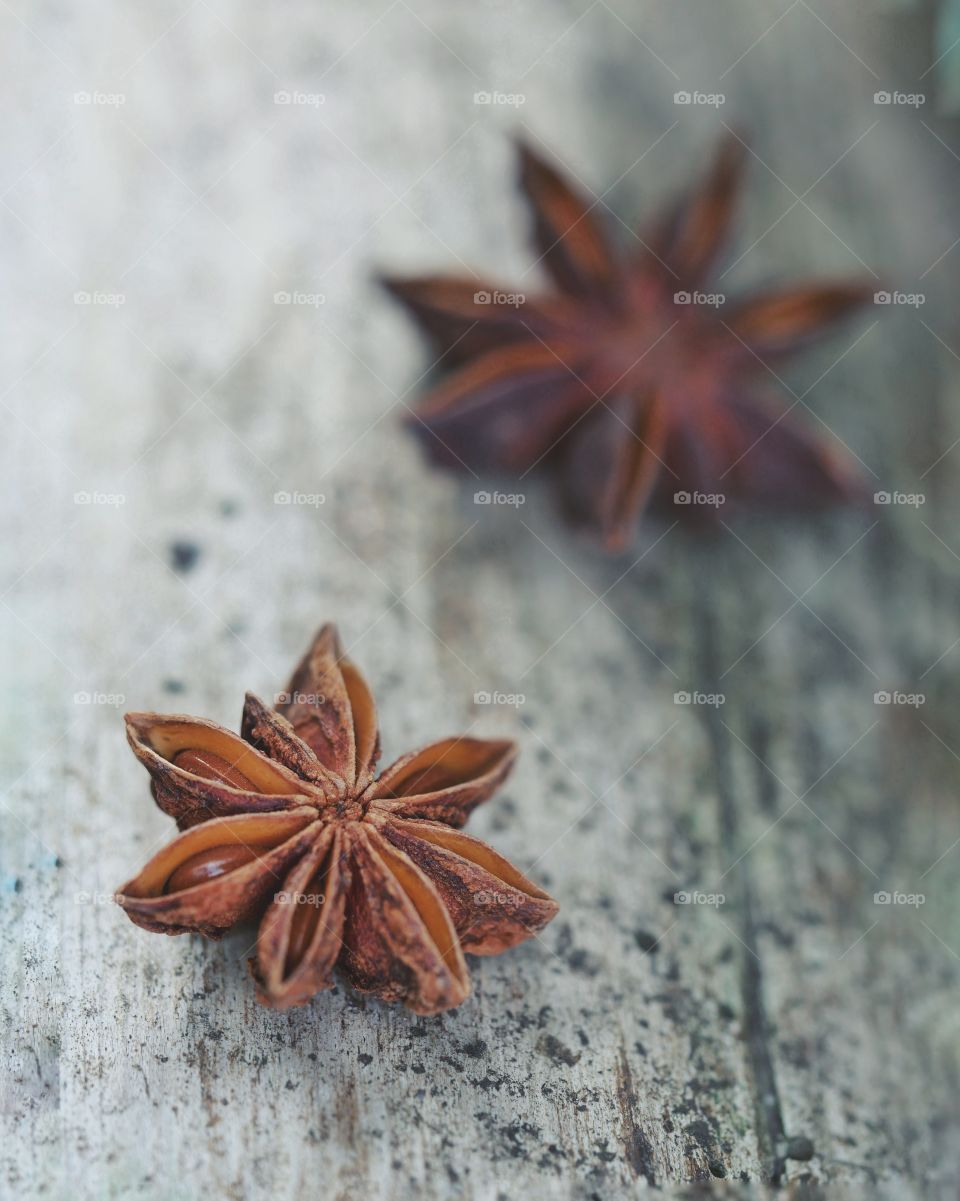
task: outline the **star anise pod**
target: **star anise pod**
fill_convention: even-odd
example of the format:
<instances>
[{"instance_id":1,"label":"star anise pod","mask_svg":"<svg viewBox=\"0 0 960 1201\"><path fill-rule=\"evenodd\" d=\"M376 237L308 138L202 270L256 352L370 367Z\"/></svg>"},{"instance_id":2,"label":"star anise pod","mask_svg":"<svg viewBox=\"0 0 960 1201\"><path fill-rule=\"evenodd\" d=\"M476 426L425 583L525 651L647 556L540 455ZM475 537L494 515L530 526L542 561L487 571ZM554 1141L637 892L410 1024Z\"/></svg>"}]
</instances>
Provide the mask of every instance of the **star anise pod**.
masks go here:
<instances>
[{"instance_id":1,"label":"star anise pod","mask_svg":"<svg viewBox=\"0 0 960 1201\"><path fill-rule=\"evenodd\" d=\"M401 757L375 779L380 742L374 701L361 673L342 651L334 626L324 625L295 672L275 712L247 693L240 737L203 719L143 713L126 716L129 745L151 775L154 799L184 830L120 890L118 900L136 925L170 934L194 931L215 939L239 921L260 917L253 970L260 1002L278 1008L300 1004L332 985L334 968L356 989L427 1015L459 1005L471 992L464 952L490 956L520 943L541 929L557 913L557 904L487 844L459 831L475 807L490 797L512 769L516 747L509 741L451 737Z\"/></svg>"},{"instance_id":2,"label":"star anise pod","mask_svg":"<svg viewBox=\"0 0 960 1201\"><path fill-rule=\"evenodd\" d=\"M688 514L710 514L690 494L775 504L814 504L863 498L859 475L850 457L812 435L781 406L767 404L755 380L832 323L872 298L874 285L855 281L813 283L760 293L728 305L723 297L703 292L730 226L744 165L744 146L731 135L701 181L646 229L630 253L620 254L590 200L526 145L519 148L521 186L533 213L535 246L557 291L531 298L474 278L387 278L384 283L411 311L452 370L427 394L410 422L437 463L456 469L501 469L521 475L547 458L558 464L567 499L600 533L610 549L623 549L650 497L674 498Z\"/></svg>"}]
</instances>

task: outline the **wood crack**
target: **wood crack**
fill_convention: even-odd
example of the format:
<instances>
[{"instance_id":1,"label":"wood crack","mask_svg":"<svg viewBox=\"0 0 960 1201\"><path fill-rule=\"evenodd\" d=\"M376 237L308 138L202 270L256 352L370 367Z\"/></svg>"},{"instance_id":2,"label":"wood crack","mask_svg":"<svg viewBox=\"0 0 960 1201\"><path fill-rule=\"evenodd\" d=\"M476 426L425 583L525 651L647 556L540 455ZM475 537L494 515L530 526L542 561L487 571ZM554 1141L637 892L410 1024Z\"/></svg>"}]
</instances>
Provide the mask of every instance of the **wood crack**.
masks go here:
<instances>
[{"instance_id":1,"label":"wood crack","mask_svg":"<svg viewBox=\"0 0 960 1201\"><path fill-rule=\"evenodd\" d=\"M638 1099L626 1051L621 1038L617 1085L617 1097L623 1124L622 1139L625 1156L635 1179L643 1177L651 1187L656 1187L657 1183L654 1167L654 1153L652 1145L634 1115Z\"/></svg>"},{"instance_id":2,"label":"wood crack","mask_svg":"<svg viewBox=\"0 0 960 1201\"><path fill-rule=\"evenodd\" d=\"M753 1099L761 1152L768 1165L768 1183L779 1184L783 1177L785 1163L781 1153L785 1142L783 1117L770 1042L770 1031L763 998L763 966L757 948L757 927L748 857L744 857L730 872L725 881L725 890L733 895L738 922L737 934L741 941L741 966L739 981L742 1009L742 1026L753 1089ZM721 847L728 861L733 864L742 853L744 842L731 778L729 734L716 707L705 704L697 708L708 735L713 763L718 806ZM714 615L707 605L699 604L698 625L700 636L698 648L698 670L705 689L716 692L720 672L717 656L717 630ZM747 738L752 740L754 734L748 731Z\"/></svg>"}]
</instances>

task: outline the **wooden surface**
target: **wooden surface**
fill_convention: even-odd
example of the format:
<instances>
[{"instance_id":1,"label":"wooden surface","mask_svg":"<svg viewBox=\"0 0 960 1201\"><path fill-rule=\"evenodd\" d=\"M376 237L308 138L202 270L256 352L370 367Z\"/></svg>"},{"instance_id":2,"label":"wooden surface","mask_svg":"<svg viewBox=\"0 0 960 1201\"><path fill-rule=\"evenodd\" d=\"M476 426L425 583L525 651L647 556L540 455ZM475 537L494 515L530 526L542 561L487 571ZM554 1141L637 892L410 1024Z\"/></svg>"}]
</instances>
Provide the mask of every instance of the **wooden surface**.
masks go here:
<instances>
[{"instance_id":1,"label":"wooden surface","mask_svg":"<svg viewBox=\"0 0 960 1201\"><path fill-rule=\"evenodd\" d=\"M738 1195L738 1182L805 1182L906 1201L956 1196L960 868L960 567L957 525L956 146L933 112L876 107L879 88L914 90L930 61L922 23L835 0L455 5L433 0L314 5L88 3L76 11L11 2L0 11L6 113L0 187L4 562L2 1015L5 1030L0 1195L13 1198L614 1198L711 1182L718 1195ZM429 362L409 327L369 283L373 269L476 268L534 290L506 137L518 122L556 154L628 224L700 165L725 122L749 132L756 155L726 289L801 273L866 271L927 298L923 309L881 309L784 374L806 420L824 422L854 449L876 489L924 493L926 505L807 520L731 520L711 544L651 519L626 560L605 560L559 523L548 487L531 481L520 511L474 506L472 484L425 472L398 419ZM258 1008L245 968L249 931L217 944L150 936L128 923L108 896L171 833L122 737L122 708L186 711L236 725L245 688L271 695L323 619L335 619L379 696L386 759L438 735L462 731L516 736L524 752L514 778L469 826L549 886L563 910L539 940L498 959L473 962L474 997L456 1013L425 1020L337 990L288 1015ZM675 106L680 89L726 93L722 109ZM875 705L881 689L925 694L923 707ZM724 693L723 707L675 705L675 692ZM524 694L520 707L474 705L481 690ZM925 894L923 906L874 904L881 890ZM523 107L473 103L478 91L523 94ZM323 293L323 305L275 305L275 292ZM278 491L324 494L319 506L274 504ZM124 105L73 103L75 92L123 93ZM123 293L123 305L74 303L75 292ZM722 905L675 904L682 891L724 895ZM124 504L75 504L75 493L122 494ZM276 91L323 95L323 103L275 104Z\"/></svg>"}]
</instances>

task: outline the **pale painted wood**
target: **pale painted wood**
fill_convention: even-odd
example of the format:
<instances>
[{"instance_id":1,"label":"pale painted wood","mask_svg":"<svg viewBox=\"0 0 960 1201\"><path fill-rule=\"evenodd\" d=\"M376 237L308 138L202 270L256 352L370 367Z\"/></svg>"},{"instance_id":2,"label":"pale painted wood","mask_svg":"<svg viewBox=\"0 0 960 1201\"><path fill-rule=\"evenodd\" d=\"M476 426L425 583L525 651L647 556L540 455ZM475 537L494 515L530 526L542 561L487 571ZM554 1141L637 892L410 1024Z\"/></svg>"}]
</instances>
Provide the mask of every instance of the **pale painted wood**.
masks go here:
<instances>
[{"instance_id":1,"label":"pale painted wood","mask_svg":"<svg viewBox=\"0 0 960 1201\"><path fill-rule=\"evenodd\" d=\"M816 519L739 521L709 545L651 519L632 559L610 563L561 525L546 487L531 483L520 511L475 507L472 484L426 474L398 419L428 361L410 330L368 282L374 269L475 268L533 290L506 134L520 122L598 191L625 222L683 181L727 121L751 130L758 157L741 219L741 252L768 230L723 286L811 271L871 270L929 298L920 316L955 351L955 252L918 281L956 237L954 160L913 114L877 109L872 94L926 68L920 29L833 3L498 4L470 13L444 3L126 6L99 0L73 15L27 8L2 13L7 103L2 169L4 486L3 967L4 1059L0 1194L11 1197L610 1198L716 1179L816 1183L900 1199L952 1196L956 1181L957 977L957 603L955 362L912 311L881 312L791 370L785 381L862 457L881 488L926 492L925 508ZM121 735L121 707L196 712L235 726L245 688L272 694L321 620L333 618L378 692L388 759L431 737L462 730L517 736L524 750L514 779L469 827L545 882L563 905L557 921L529 947L473 965L474 997L458 1012L425 1021L338 990L287 1016L256 1007L244 964L253 936L241 931L221 944L147 936L105 899L171 833ZM922 710L874 706L880 688L926 693ZM721 111L674 106L677 90L726 93ZM923 909L873 905L880 889L925 893ZM674 705L683 688L726 694L718 710ZM474 706L480 690L524 694L520 708ZM678 890L724 894L722 907L673 904ZM319 507L275 505L276 491L325 494ZM75 291L124 294L122 307L74 304ZM77 91L125 94L123 107L72 103ZM473 103L479 91L523 94L522 108ZM123 494L123 506L74 504L77 491ZM280 291L324 294L323 305L275 305ZM79 692L124 695L119 705L75 703ZM276 105L279 90L324 101ZM792 201L846 155L786 217Z\"/></svg>"}]
</instances>

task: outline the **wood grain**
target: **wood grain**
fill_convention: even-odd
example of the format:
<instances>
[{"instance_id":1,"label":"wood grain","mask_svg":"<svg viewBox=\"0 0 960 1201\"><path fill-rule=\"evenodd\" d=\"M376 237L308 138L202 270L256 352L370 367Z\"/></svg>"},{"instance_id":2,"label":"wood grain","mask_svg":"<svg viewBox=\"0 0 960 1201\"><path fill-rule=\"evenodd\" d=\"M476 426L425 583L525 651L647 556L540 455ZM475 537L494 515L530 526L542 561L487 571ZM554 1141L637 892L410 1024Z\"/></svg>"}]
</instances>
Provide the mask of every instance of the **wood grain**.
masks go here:
<instances>
[{"instance_id":1,"label":"wood grain","mask_svg":"<svg viewBox=\"0 0 960 1201\"><path fill-rule=\"evenodd\" d=\"M493 5L478 11L426 0L274 8L212 0L142 7L92 0L77 14L15 6L1 13L8 99L2 167L4 489L2 960L4 1055L0 1195L12 1197L447 1198L693 1196L698 1181L732 1197L749 1181L774 1191L803 1183L907 1201L952 1196L957 1176L959 832L957 440L954 132L931 113L878 108L872 94L917 78L930 63L921 22L831 0ZM532 291L538 282L513 185L508 134L519 126L557 154L628 227L702 163L725 123L747 132L756 154L726 290L803 273L866 273L927 301L879 311L783 376L803 416L848 441L877 490L924 493L927 503L809 519L730 518L711 543L654 518L627 559L606 560L561 524L547 483L529 480L520 509L473 504L474 483L427 473L398 420L429 363L408 326L370 282L374 269L474 269ZM448 732L516 736L523 754L509 785L469 825L549 889L563 907L554 924L525 948L471 964L476 994L458 1012L423 1020L337 990L290 1014L258 1008L245 967L250 930L218 943L148 936L125 920L108 898L171 832L122 736L121 709L187 711L237 727L244 690L272 696L322 620L335 619L378 694L386 760ZM674 104L679 90L725 93L721 109ZM925 694L922 707L874 704L877 690ZM881 891L925 894L923 906L874 904ZM724 694L722 706L675 704L680 691ZM517 706L473 703L483 690L523 695ZM522 105L474 102L479 92L522 95ZM123 294L123 303L75 303L75 293ZM677 904L678 892L714 896L715 904ZM324 298L282 305L277 292ZM278 492L323 499L277 504Z\"/></svg>"}]
</instances>

